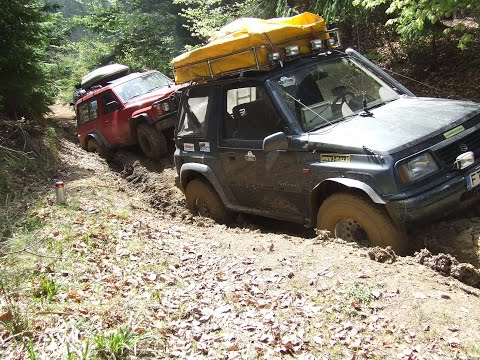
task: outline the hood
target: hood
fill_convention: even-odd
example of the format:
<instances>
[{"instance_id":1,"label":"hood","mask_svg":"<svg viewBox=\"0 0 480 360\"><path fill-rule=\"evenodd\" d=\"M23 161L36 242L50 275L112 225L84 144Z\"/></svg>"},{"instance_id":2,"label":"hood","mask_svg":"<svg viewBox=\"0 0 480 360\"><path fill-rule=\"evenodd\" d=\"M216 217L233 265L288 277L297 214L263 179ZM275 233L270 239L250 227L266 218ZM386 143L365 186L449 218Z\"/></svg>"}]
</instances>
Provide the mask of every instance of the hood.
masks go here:
<instances>
[{"instance_id":1,"label":"hood","mask_svg":"<svg viewBox=\"0 0 480 360\"><path fill-rule=\"evenodd\" d=\"M126 107L129 108L133 107L137 108L141 108L150 105L156 101L168 97L183 86L173 84L171 85L162 87L153 91L134 98L130 100L126 103Z\"/></svg>"},{"instance_id":2,"label":"hood","mask_svg":"<svg viewBox=\"0 0 480 360\"><path fill-rule=\"evenodd\" d=\"M380 153L394 153L404 148L413 146L460 124L480 112L480 104L474 102L431 98L409 97L405 96L378 108L372 109L373 116L368 117L356 116L345 121L309 133L309 143L323 143L347 147L361 148L365 146Z\"/></svg>"}]
</instances>

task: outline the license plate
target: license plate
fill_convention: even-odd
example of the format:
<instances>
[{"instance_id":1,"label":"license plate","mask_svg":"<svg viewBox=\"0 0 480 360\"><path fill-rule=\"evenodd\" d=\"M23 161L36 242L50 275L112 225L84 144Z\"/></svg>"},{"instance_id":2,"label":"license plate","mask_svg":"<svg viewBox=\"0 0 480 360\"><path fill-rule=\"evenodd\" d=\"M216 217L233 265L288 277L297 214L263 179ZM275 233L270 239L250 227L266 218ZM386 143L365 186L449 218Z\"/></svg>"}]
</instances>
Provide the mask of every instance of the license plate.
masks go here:
<instances>
[{"instance_id":1,"label":"license plate","mask_svg":"<svg viewBox=\"0 0 480 360\"><path fill-rule=\"evenodd\" d=\"M475 187L479 185L480 185L480 167L478 167L469 174L466 176L467 190L470 190Z\"/></svg>"}]
</instances>

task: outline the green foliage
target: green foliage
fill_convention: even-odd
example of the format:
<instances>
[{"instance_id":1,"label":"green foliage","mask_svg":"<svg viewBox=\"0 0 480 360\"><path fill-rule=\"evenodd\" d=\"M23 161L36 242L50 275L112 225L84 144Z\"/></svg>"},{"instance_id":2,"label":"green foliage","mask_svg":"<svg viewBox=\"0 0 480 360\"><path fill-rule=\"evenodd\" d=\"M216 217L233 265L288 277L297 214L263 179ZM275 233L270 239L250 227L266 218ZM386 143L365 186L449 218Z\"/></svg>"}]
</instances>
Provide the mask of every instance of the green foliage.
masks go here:
<instances>
[{"instance_id":1,"label":"green foliage","mask_svg":"<svg viewBox=\"0 0 480 360\"><path fill-rule=\"evenodd\" d=\"M38 298L44 298L48 301L46 302L50 302L54 299L53 298L58 292L60 288L59 284L58 284L52 279L48 279L44 277L40 277L39 283L34 293L34 296Z\"/></svg>"},{"instance_id":2,"label":"green foliage","mask_svg":"<svg viewBox=\"0 0 480 360\"><path fill-rule=\"evenodd\" d=\"M45 8L39 0L12 0L3 3L2 10L0 14L0 79L0 111L4 112L13 118L28 117L36 117L46 112L54 96L53 90L49 77L51 68L47 63L47 50L53 23Z\"/></svg>"},{"instance_id":3,"label":"green foliage","mask_svg":"<svg viewBox=\"0 0 480 360\"><path fill-rule=\"evenodd\" d=\"M126 328L119 328L118 331L110 333L106 335L100 334L95 335L94 338L99 355L106 358L122 359L126 358L127 353L130 349L139 339L130 329Z\"/></svg>"},{"instance_id":4,"label":"green foliage","mask_svg":"<svg viewBox=\"0 0 480 360\"><path fill-rule=\"evenodd\" d=\"M37 357L34 350L34 345L33 341L30 341L27 348L28 353L29 357L30 360L36 360L37 358Z\"/></svg>"},{"instance_id":5,"label":"green foliage","mask_svg":"<svg viewBox=\"0 0 480 360\"><path fill-rule=\"evenodd\" d=\"M188 43L193 43L185 27L183 18L177 16L180 9L179 5L173 4L172 0L139 0L129 1L125 0L111 1L93 0L88 2L88 6L83 2L71 0L63 0L62 17L59 23L64 35L65 39L56 53L56 87L60 91L63 102L70 101L74 86L85 74L94 69L110 63L121 63L129 66L132 71L140 71L148 69L157 69L171 76L170 60ZM72 2L77 3L73 7Z\"/></svg>"},{"instance_id":6,"label":"green foliage","mask_svg":"<svg viewBox=\"0 0 480 360\"><path fill-rule=\"evenodd\" d=\"M372 303L373 299L372 291L371 287L365 285L360 283L355 282L346 295L347 300L350 302L358 302L368 306Z\"/></svg>"},{"instance_id":7,"label":"green foliage","mask_svg":"<svg viewBox=\"0 0 480 360\"><path fill-rule=\"evenodd\" d=\"M7 331L14 335L22 333L29 328L29 324L28 319L17 304L10 297L7 285L11 287L13 285L5 280L3 275L0 279L0 294L3 303L7 304L8 311L11 315L4 320L1 320L0 322Z\"/></svg>"},{"instance_id":8,"label":"green foliage","mask_svg":"<svg viewBox=\"0 0 480 360\"><path fill-rule=\"evenodd\" d=\"M180 14L186 21L185 27L191 32L191 36L195 37L205 42L214 32L227 23L239 17L246 17L269 18L275 16L275 3L264 0L247 0L243 2L238 2L226 0L173 0L175 4L182 4L182 9Z\"/></svg>"},{"instance_id":9,"label":"green foliage","mask_svg":"<svg viewBox=\"0 0 480 360\"><path fill-rule=\"evenodd\" d=\"M388 6L385 12L391 17L386 23L387 26L393 26L401 37L408 40L413 38L420 37L434 33L443 33L443 36L447 35L454 31L460 34L459 48L464 50L472 39L472 35L466 33L467 30L462 21L455 21L457 13L463 18L470 16L478 20L480 16L480 2L476 0L457 0L453 1L435 0L409 1L389 0L355 0L354 5L360 5L366 9L374 10L384 5Z\"/></svg>"}]
</instances>

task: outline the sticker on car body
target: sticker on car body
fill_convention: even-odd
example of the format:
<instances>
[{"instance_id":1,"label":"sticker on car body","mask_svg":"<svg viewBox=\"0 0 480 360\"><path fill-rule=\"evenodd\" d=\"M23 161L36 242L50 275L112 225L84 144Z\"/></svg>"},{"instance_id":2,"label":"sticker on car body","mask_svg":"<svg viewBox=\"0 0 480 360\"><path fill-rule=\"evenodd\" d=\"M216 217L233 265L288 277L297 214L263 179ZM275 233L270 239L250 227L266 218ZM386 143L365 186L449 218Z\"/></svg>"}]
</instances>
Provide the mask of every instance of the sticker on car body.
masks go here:
<instances>
[{"instance_id":1,"label":"sticker on car body","mask_svg":"<svg viewBox=\"0 0 480 360\"><path fill-rule=\"evenodd\" d=\"M184 151L191 152L195 151L195 147L193 143L184 143Z\"/></svg>"},{"instance_id":2,"label":"sticker on car body","mask_svg":"<svg viewBox=\"0 0 480 360\"><path fill-rule=\"evenodd\" d=\"M199 142L199 147L201 152L210 152L210 143L208 142Z\"/></svg>"},{"instance_id":3,"label":"sticker on car body","mask_svg":"<svg viewBox=\"0 0 480 360\"><path fill-rule=\"evenodd\" d=\"M320 161L323 162L351 162L351 157L350 155L340 154L335 154L331 153L333 154L321 154L320 157Z\"/></svg>"},{"instance_id":4,"label":"sticker on car body","mask_svg":"<svg viewBox=\"0 0 480 360\"><path fill-rule=\"evenodd\" d=\"M462 126L464 125L460 125L444 133L443 134L445 138L446 139L447 139L456 135L464 131L466 129Z\"/></svg>"}]
</instances>

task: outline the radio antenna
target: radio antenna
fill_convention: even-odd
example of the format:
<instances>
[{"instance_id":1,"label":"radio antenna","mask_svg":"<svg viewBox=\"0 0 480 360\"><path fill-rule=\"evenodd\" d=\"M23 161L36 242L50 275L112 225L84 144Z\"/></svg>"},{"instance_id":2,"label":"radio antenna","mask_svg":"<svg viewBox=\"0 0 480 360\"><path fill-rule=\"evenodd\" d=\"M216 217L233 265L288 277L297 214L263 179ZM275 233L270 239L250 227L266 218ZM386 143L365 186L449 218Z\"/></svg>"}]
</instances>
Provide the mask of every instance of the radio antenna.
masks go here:
<instances>
[{"instance_id":1,"label":"radio antenna","mask_svg":"<svg viewBox=\"0 0 480 360\"><path fill-rule=\"evenodd\" d=\"M371 116L371 114L368 110L367 103L365 95L364 74L363 70L361 76L362 96L362 102L363 110L361 114L363 116ZM357 46L359 52L360 50L360 44L359 25L359 21L358 10L356 6L355 9L355 14L356 28Z\"/></svg>"}]
</instances>

